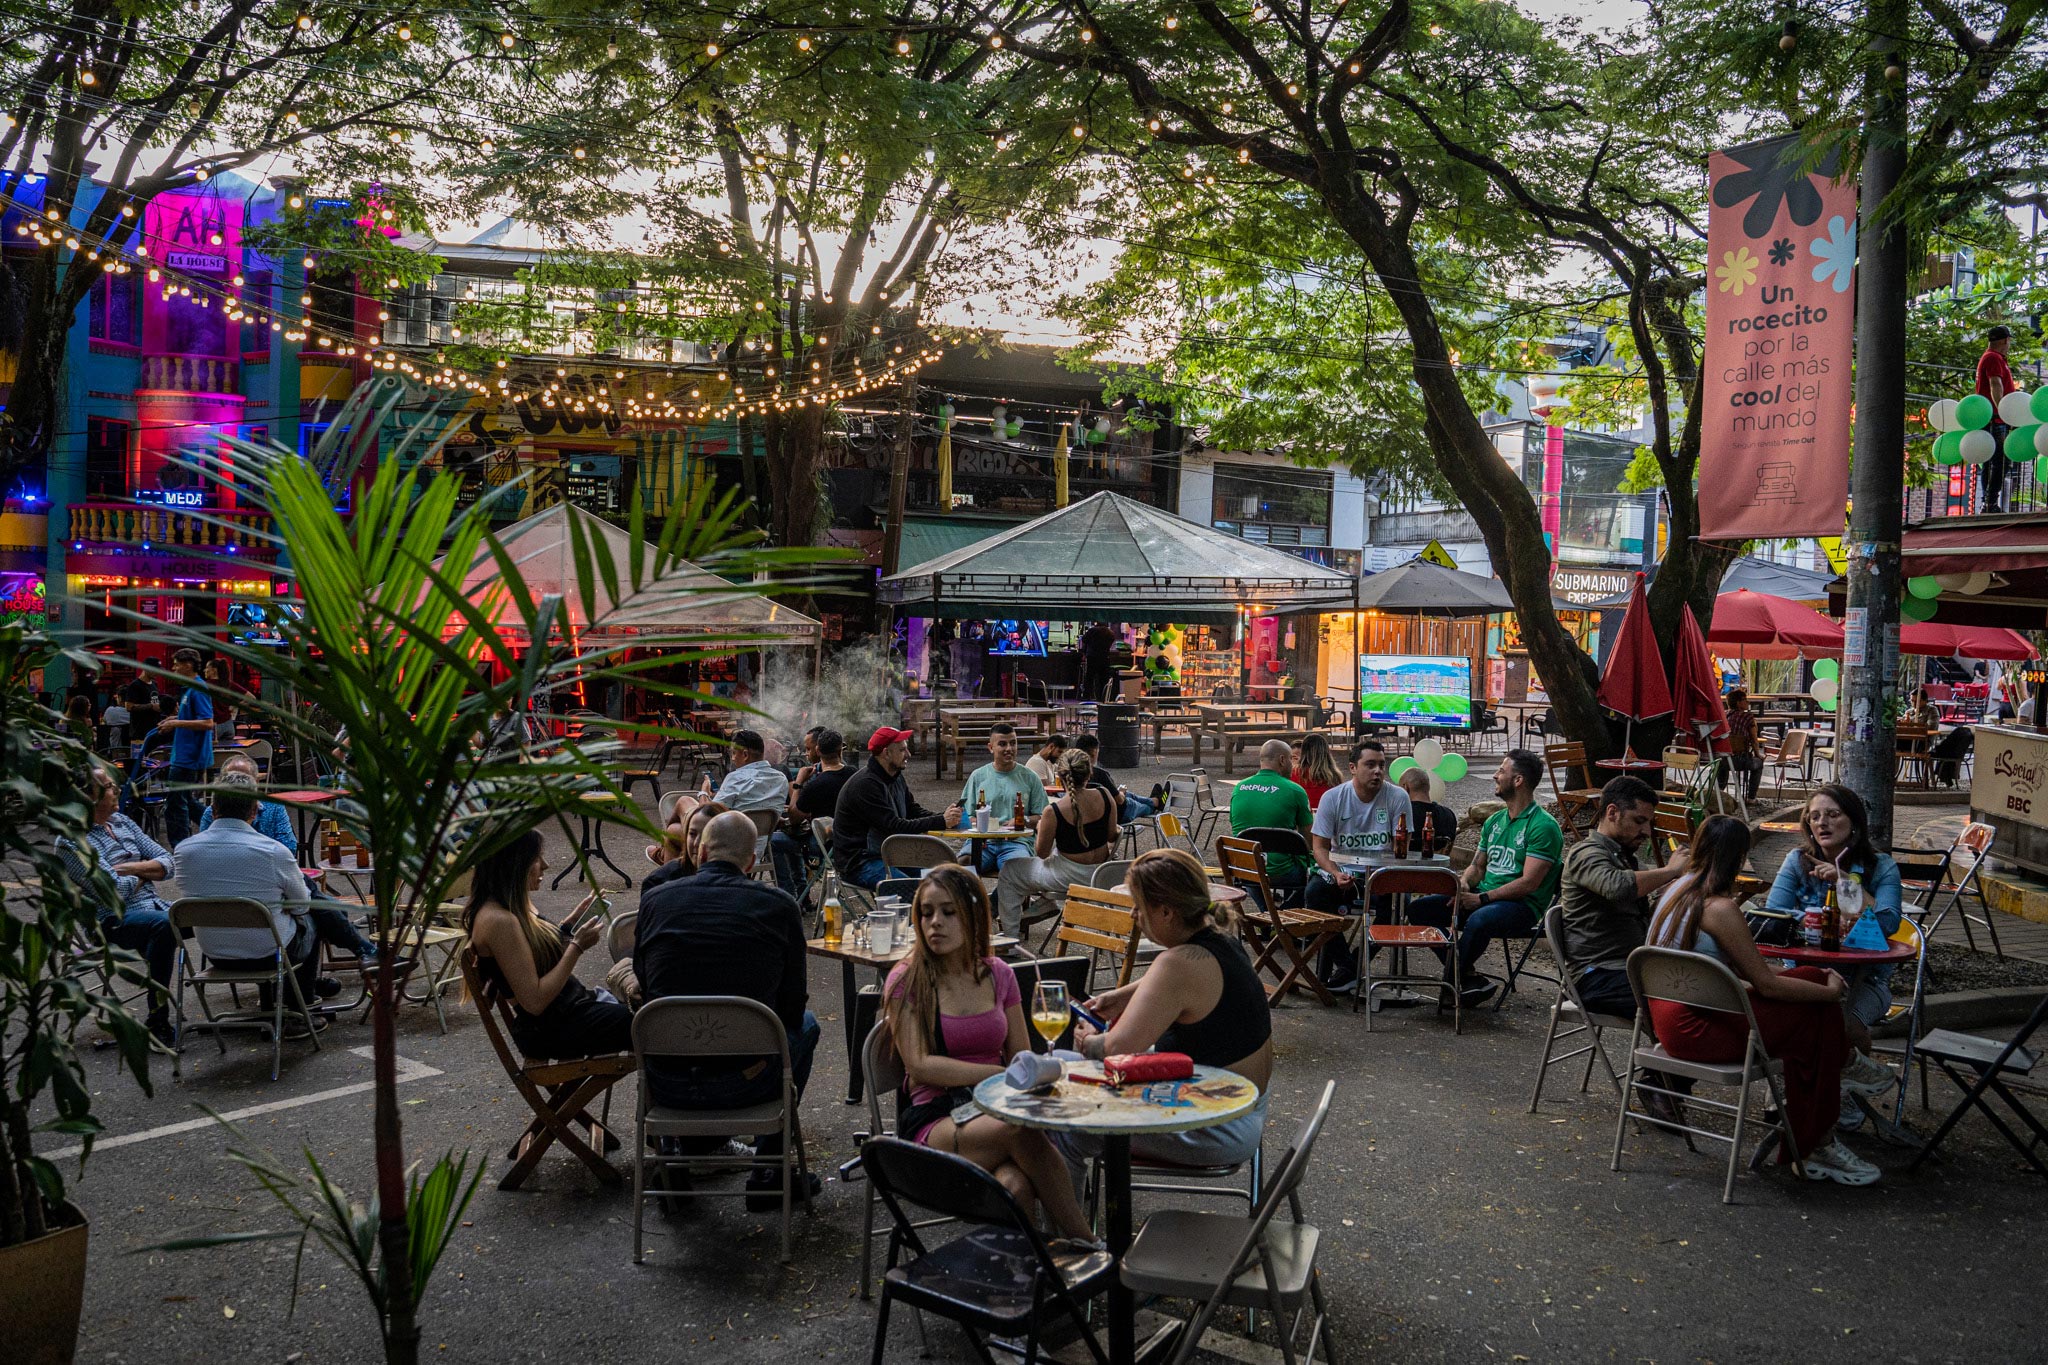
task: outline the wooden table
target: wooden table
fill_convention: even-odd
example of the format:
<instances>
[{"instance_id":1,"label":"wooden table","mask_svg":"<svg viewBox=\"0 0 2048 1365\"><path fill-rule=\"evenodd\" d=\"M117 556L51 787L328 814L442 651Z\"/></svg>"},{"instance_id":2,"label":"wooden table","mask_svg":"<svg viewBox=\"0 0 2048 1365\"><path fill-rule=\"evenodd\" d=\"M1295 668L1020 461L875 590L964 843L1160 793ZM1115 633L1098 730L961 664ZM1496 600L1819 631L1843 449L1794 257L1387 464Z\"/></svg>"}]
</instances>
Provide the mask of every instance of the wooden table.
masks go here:
<instances>
[{"instance_id":1,"label":"wooden table","mask_svg":"<svg viewBox=\"0 0 2048 1365\"><path fill-rule=\"evenodd\" d=\"M1261 725L1251 718L1258 716L1278 716L1285 720L1315 717L1320 707L1311 703L1211 702L1196 705L1193 709L1201 723L1190 730L1194 751L1192 762L1200 764L1204 735L1211 737L1223 759L1225 774L1233 772L1236 752L1245 740L1253 738L1299 738L1314 728L1312 720L1302 725Z\"/></svg>"},{"instance_id":2,"label":"wooden table","mask_svg":"<svg viewBox=\"0 0 2048 1365\"><path fill-rule=\"evenodd\" d=\"M1100 1062L1067 1063L1063 1078L1044 1093L1015 1091L1001 1073L987 1078L974 1088L974 1101L984 1112L1007 1123L1045 1131L1095 1135L1103 1138L1102 1173L1108 1251L1120 1260L1131 1244L1130 1140L1134 1135L1183 1133L1218 1126L1250 1111L1260 1100L1260 1090L1244 1076L1219 1068L1196 1066L1191 1081L1114 1087L1072 1079L1103 1076ZM1136 1360L1134 1295L1119 1276L1111 1279L1108 1294L1109 1358L1116 1365L1129 1365Z\"/></svg>"},{"instance_id":3,"label":"wooden table","mask_svg":"<svg viewBox=\"0 0 2048 1365\"><path fill-rule=\"evenodd\" d=\"M860 1035L857 1008L860 993L856 969L863 966L875 969L879 981L885 981L889 970L909 956L911 933L899 933L895 947L888 954L880 954L855 946L851 936L851 924L842 925L842 939L829 945L823 938L807 940L805 946L809 955L837 961L841 966L842 1002L842 1024L849 1057L849 1078L845 1103L858 1104L865 1093L860 1051L866 1038ZM991 952L1004 956L1019 945L1019 938L998 933L991 937ZM909 929L907 907L898 928Z\"/></svg>"},{"instance_id":4,"label":"wooden table","mask_svg":"<svg viewBox=\"0 0 2048 1365\"><path fill-rule=\"evenodd\" d=\"M1056 708L1018 705L1006 706L941 706L938 715L938 734L936 742L936 776L943 781L948 750L954 752L960 776L965 777L965 747L968 739L984 740L990 726L999 721L1009 722L1022 734L1047 734L1058 713Z\"/></svg>"}]
</instances>

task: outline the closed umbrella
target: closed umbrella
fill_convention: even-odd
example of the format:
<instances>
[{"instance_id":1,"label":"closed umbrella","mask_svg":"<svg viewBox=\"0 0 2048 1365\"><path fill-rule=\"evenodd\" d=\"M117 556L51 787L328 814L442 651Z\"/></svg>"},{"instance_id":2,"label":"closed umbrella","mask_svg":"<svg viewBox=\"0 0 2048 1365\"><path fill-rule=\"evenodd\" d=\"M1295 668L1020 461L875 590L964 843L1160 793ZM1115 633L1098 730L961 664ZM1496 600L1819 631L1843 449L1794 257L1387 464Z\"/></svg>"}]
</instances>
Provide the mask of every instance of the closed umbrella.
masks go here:
<instances>
[{"instance_id":1,"label":"closed umbrella","mask_svg":"<svg viewBox=\"0 0 2048 1365\"><path fill-rule=\"evenodd\" d=\"M951 511L953 504L953 459L951 433L952 420L949 416L942 419L942 428L935 455L938 478L938 506L942 513Z\"/></svg>"},{"instance_id":2,"label":"closed umbrella","mask_svg":"<svg viewBox=\"0 0 2048 1365\"><path fill-rule=\"evenodd\" d=\"M1070 494L1069 449L1067 425L1063 422L1059 429L1053 458L1055 485L1055 508L1069 506Z\"/></svg>"},{"instance_id":3,"label":"closed umbrella","mask_svg":"<svg viewBox=\"0 0 2048 1365\"><path fill-rule=\"evenodd\" d=\"M1637 573L1620 633L1610 655L1596 696L1602 706L1626 719L1624 757L1633 757L1629 745L1633 723L1673 713L1674 706L1670 688L1648 615L1643 575Z\"/></svg>"},{"instance_id":4,"label":"closed umbrella","mask_svg":"<svg viewBox=\"0 0 2048 1365\"><path fill-rule=\"evenodd\" d=\"M1727 753L1729 727L1720 688L1720 677L1689 604L1682 609L1674 660L1674 725L1679 734L1699 738L1710 753Z\"/></svg>"},{"instance_id":5,"label":"closed umbrella","mask_svg":"<svg viewBox=\"0 0 2048 1365\"><path fill-rule=\"evenodd\" d=\"M1744 589L1718 595L1706 643L1723 656L1750 659L1790 659L1805 656L1839 656L1844 646L1841 625L1802 603Z\"/></svg>"}]
</instances>

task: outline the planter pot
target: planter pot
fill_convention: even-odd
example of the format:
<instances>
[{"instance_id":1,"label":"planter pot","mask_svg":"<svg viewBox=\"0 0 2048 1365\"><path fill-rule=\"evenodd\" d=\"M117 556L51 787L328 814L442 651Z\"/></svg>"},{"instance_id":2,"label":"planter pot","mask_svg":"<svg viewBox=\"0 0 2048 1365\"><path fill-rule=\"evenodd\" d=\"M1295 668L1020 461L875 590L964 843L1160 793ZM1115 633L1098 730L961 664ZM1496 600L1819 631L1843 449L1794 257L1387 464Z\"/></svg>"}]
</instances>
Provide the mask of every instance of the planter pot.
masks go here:
<instances>
[{"instance_id":1,"label":"planter pot","mask_svg":"<svg viewBox=\"0 0 2048 1365\"><path fill-rule=\"evenodd\" d=\"M83 1213L68 1203L59 1214L69 1225L27 1243L0 1249L0 1323L6 1323L6 1358L15 1365L72 1365L80 1321L85 1280L88 1229Z\"/></svg>"}]
</instances>

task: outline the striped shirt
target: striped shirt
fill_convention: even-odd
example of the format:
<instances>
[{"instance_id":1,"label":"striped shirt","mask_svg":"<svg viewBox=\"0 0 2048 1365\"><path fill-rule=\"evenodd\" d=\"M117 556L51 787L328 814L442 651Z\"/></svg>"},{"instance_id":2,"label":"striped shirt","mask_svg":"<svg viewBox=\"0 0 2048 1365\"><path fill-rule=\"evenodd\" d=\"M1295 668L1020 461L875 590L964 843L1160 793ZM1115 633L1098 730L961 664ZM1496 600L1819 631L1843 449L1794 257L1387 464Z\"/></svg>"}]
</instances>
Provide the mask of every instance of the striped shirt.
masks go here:
<instances>
[{"instance_id":1,"label":"striped shirt","mask_svg":"<svg viewBox=\"0 0 2048 1365\"><path fill-rule=\"evenodd\" d=\"M105 869L114 882L122 914L135 907L164 909L154 883L134 874L115 874L112 869L120 864L156 860L164 867L166 880L177 875L173 855L148 836L133 820L117 811L106 823L93 826L87 835L87 842L95 855L98 866ZM91 870L77 845L68 840L60 840L58 847L72 876L82 885L90 886ZM113 915L114 907L102 907L102 917Z\"/></svg>"}]
</instances>

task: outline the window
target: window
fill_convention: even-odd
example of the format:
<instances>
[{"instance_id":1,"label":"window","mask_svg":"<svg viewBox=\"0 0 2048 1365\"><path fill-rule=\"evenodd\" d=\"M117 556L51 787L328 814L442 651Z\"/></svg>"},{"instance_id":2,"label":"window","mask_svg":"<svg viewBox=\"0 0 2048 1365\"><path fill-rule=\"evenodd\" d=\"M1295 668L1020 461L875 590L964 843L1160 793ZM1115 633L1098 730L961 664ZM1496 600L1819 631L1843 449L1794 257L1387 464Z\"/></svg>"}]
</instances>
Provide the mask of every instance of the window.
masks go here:
<instances>
[{"instance_id":1,"label":"window","mask_svg":"<svg viewBox=\"0 0 2048 1365\"><path fill-rule=\"evenodd\" d=\"M178 296L166 301L165 349L169 354L208 357L226 356L228 326L223 309L214 306L201 307L197 299Z\"/></svg>"},{"instance_id":2,"label":"window","mask_svg":"<svg viewBox=\"0 0 2048 1365\"><path fill-rule=\"evenodd\" d=\"M139 346L141 338L141 317L136 280L132 274L113 274L109 273L94 284L89 295L89 338L130 346Z\"/></svg>"},{"instance_id":3,"label":"window","mask_svg":"<svg viewBox=\"0 0 2048 1365\"><path fill-rule=\"evenodd\" d=\"M1328 471L1303 469L1291 466L1244 466L1217 464L1214 476L1212 524L1222 526L1227 523L1241 535L1275 544L1325 545L1331 520L1332 476ZM1237 528L1245 524L1313 528L1316 534L1305 533L1286 539L1255 535Z\"/></svg>"},{"instance_id":4,"label":"window","mask_svg":"<svg viewBox=\"0 0 2048 1365\"><path fill-rule=\"evenodd\" d=\"M131 423L103 418L89 418L87 422L86 458L86 491L88 499L125 499L130 493L128 464L129 444L133 429Z\"/></svg>"}]
</instances>

